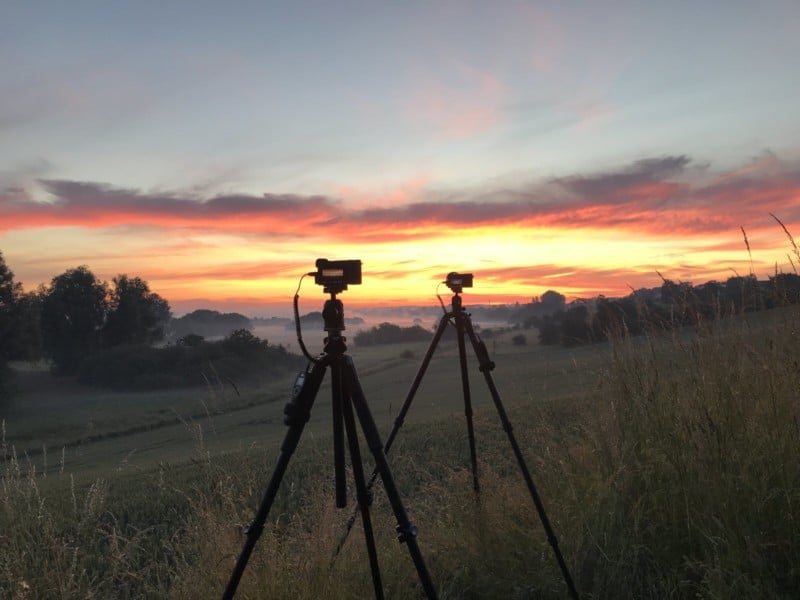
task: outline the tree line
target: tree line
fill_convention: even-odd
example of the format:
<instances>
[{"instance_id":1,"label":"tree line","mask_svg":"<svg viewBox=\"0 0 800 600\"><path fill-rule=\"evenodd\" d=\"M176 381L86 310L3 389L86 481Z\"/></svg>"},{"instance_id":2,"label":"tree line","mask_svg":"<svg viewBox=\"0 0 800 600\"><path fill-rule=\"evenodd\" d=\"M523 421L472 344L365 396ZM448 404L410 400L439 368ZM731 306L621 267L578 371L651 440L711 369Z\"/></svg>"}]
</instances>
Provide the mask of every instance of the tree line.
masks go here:
<instances>
[{"instance_id":1,"label":"tree line","mask_svg":"<svg viewBox=\"0 0 800 600\"><path fill-rule=\"evenodd\" d=\"M144 280L124 274L114 277L110 285L101 281L85 265L70 269L52 279L50 284L25 293L0 252L0 361L4 364L11 360L31 360L50 359L55 372L67 375L76 373L83 358L100 350L122 345L153 344L164 339L165 328L171 318L171 310L168 302L152 291Z\"/></svg>"},{"instance_id":2,"label":"tree line","mask_svg":"<svg viewBox=\"0 0 800 600\"><path fill-rule=\"evenodd\" d=\"M540 343L548 345L560 344L567 346L590 343L627 335L640 335L649 330L668 330L718 318L800 303L800 275L793 273L779 273L761 282L754 276L734 276L723 282L711 281L700 285L664 279L660 288L638 290L623 298L611 299L602 296L589 300L575 301L552 313L533 315L522 323L527 328L534 327L538 329Z\"/></svg>"},{"instance_id":3,"label":"tree line","mask_svg":"<svg viewBox=\"0 0 800 600\"><path fill-rule=\"evenodd\" d=\"M249 320L241 315L199 310L174 320L169 303L150 289L148 283L139 277L121 274L113 278L110 284L99 280L86 265L69 269L33 291L25 292L0 253L0 395L8 394L10 377L8 362L49 360L53 372L59 375L75 375L81 381L121 389L151 389L161 386L202 384L203 371L222 368L226 377L253 375L260 364L266 370L278 365L296 364L283 348L274 348L251 334ZM171 324L180 335L170 347L156 348L156 344L163 341ZM221 335L221 326L227 326L228 336L217 342L205 342L205 335Z\"/></svg>"},{"instance_id":4,"label":"tree line","mask_svg":"<svg viewBox=\"0 0 800 600\"><path fill-rule=\"evenodd\" d=\"M358 346L369 346L393 343L401 343L423 341L431 340L433 333L418 325L414 325L409 327L402 327L393 323L384 322L368 330L360 331L354 335L354 343Z\"/></svg>"}]
</instances>

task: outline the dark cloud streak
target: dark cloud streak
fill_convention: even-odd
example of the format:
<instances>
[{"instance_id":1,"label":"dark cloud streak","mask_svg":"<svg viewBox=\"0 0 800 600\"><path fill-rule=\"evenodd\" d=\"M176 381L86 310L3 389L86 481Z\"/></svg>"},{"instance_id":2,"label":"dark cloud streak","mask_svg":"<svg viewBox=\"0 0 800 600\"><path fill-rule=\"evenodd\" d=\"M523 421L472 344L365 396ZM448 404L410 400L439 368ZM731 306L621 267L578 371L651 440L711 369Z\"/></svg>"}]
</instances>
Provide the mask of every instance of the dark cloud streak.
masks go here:
<instances>
[{"instance_id":1,"label":"dark cloud streak","mask_svg":"<svg viewBox=\"0 0 800 600\"><path fill-rule=\"evenodd\" d=\"M458 198L443 198L430 194L428 200L395 206L348 210L345 201L321 195L269 194L260 195L232 194L203 198L171 193L149 193L92 182L40 180L40 184L54 199L49 203L35 201L30 189L18 187L0 188L0 231L49 226L119 227L124 226L176 227L215 231L232 229L250 234L307 236L321 230L331 237L351 237L354 241L395 242L436 235L454 228L514 225L535 228L608 228L640 232L644 235L685 235L710 233L764 222L772 211L791 224L800 222L800 166L768 154L738 170L713 175L706 167L693 168L689 157L682 155L640 160L618 170L584 175L578 174L520 186L465 194Z\"/></svg>"},{"instance_id":2,"label":"dark cloud streak","mask_svg":"<svg viewBox=\"0 0 800 600\"><path fill-rule=\"evenodd\" d=\"M684 173L691 161L686 155L639 160L619 171L586 176L577 175L551 180L557 185L583 198L604 199L613 200L617 198L625 198L625 191L660 182Z\"/></svg>"}]
</instances>

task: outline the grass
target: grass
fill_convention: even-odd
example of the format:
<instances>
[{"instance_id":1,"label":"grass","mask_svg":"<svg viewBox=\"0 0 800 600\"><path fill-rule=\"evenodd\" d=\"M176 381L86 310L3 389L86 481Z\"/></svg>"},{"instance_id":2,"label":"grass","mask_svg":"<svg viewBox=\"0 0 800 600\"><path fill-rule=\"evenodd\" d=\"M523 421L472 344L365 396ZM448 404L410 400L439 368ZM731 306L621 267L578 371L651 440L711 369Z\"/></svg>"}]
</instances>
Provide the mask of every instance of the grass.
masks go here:
<instances>
[{"instance_id":1,"label":"grass","mask_svg":"<svg viewBox=\"0 0 800 600\"><path fill-rule=\"evenodd\" d=\"M524 455L576 583L584 598L796 598L800 592L800 395L800 311L794 307L720 321L700 330L617 340L607 345L568 350L502 344L489 349L498 366L494 374ZM180 460L141 460L135 469L115 469L116 459L95 462L73 475L52 456L46 478L41 473L41 457L15 455L5 437L0 498L0 598L218 598L243 544L242 527L252 519L285 431L278 417L284 403L262 400L242 409L185 419L181 425L192 442ZM420 529L419 544L441 598L566 598L562 576L475 364L471 367L481 493L473 493L455 349L437 351L389 459L410 518ZM372 588L360 525L355 526L339 556L331 560L352 509L333 508L328 398L323 389L241 583L239 598L371 598ZM363 385L383 436L389 430L426 346L375 349L356 357ZM372 514L386 598L424 597L405 546L396 541L393 517L378 480ZM136 433L86 444L106 450L143 439ZM153 443L169 447L167 426L155 428Z\"/></svg>"}]
</instances>

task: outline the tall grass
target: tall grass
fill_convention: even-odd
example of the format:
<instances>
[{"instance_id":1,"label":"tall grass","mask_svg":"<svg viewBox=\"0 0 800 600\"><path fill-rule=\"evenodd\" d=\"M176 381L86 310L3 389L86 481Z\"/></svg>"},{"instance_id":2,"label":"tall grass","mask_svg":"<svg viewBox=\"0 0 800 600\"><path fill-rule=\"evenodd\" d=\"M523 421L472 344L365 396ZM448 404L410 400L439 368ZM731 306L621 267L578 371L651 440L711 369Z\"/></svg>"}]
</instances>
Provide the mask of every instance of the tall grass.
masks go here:
<instances>
[{"instance_id":1,"label":"tall grass","mask_svg":"<svg viewBox=\"0 0 800 600\"><path fill-rule=\"evenodd\" d=\"M669 340L625 340L615 343L609 371L597 400L602 403L583 426L582 440L575 445L584 453L570 468L596 473L591 512L586 515L581 579L585 588L603 596L624 590L629 597L790 598L800 594L800 463L800 419L799 316L796 308L716 323L714 327L689 338L676 336Z\"/></svg>"},{"instance_id":2,"label":"tall grass","mask_svg":"<svg viewBox=\"0 0 800 600\"><path fill-rule=\"evenodd\" d=\"M695 331L616 340L604 347L609 356L601 377L581 394L508 406L511 421L576 584L584 598L797 598L800 591L800 311L797 306L719 321ZM0 598L212 598L220 596L243 542L242 527L250 522L272 468L277 448L213 457L201 447L188 465L79 483L64 475L43 479L29 462L4 447L0 496ZM472 492L465 428L461 419L405 425L389 456L406 508L420 531L419 544L441 598L563 598L567 590L497 417L491 409L475 412L481 492ZM371 598L372 586L360 525L356 525L339 555L333 558L350 510L333 509L331 440L305 436L293 459L240 586L239 598ZM378 480L372 512L386 598L421 598L423 594L406 548L396 540L395 522Z\"/></svg>"}]
</instances>

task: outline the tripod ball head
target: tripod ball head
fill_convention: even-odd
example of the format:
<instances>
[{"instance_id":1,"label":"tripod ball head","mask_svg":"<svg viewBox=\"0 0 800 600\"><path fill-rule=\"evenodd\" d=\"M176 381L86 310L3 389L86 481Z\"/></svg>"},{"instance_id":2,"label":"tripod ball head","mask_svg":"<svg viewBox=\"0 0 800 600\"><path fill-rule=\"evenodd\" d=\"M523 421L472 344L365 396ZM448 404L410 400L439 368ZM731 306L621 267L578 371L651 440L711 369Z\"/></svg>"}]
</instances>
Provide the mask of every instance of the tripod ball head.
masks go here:
<instances>
[{"instance_id":1,"label":"tripod ball head","mask_svg":"<svg viewBox=\"0 0 800 600\"><path fill-rule=\"evenodd\" d=\"M324 331L342 331L345 329L343 304L340 300L333 298L335 299L330 299L325 302L322 313L324 322Z\"/></svg>"}]
</instances>

